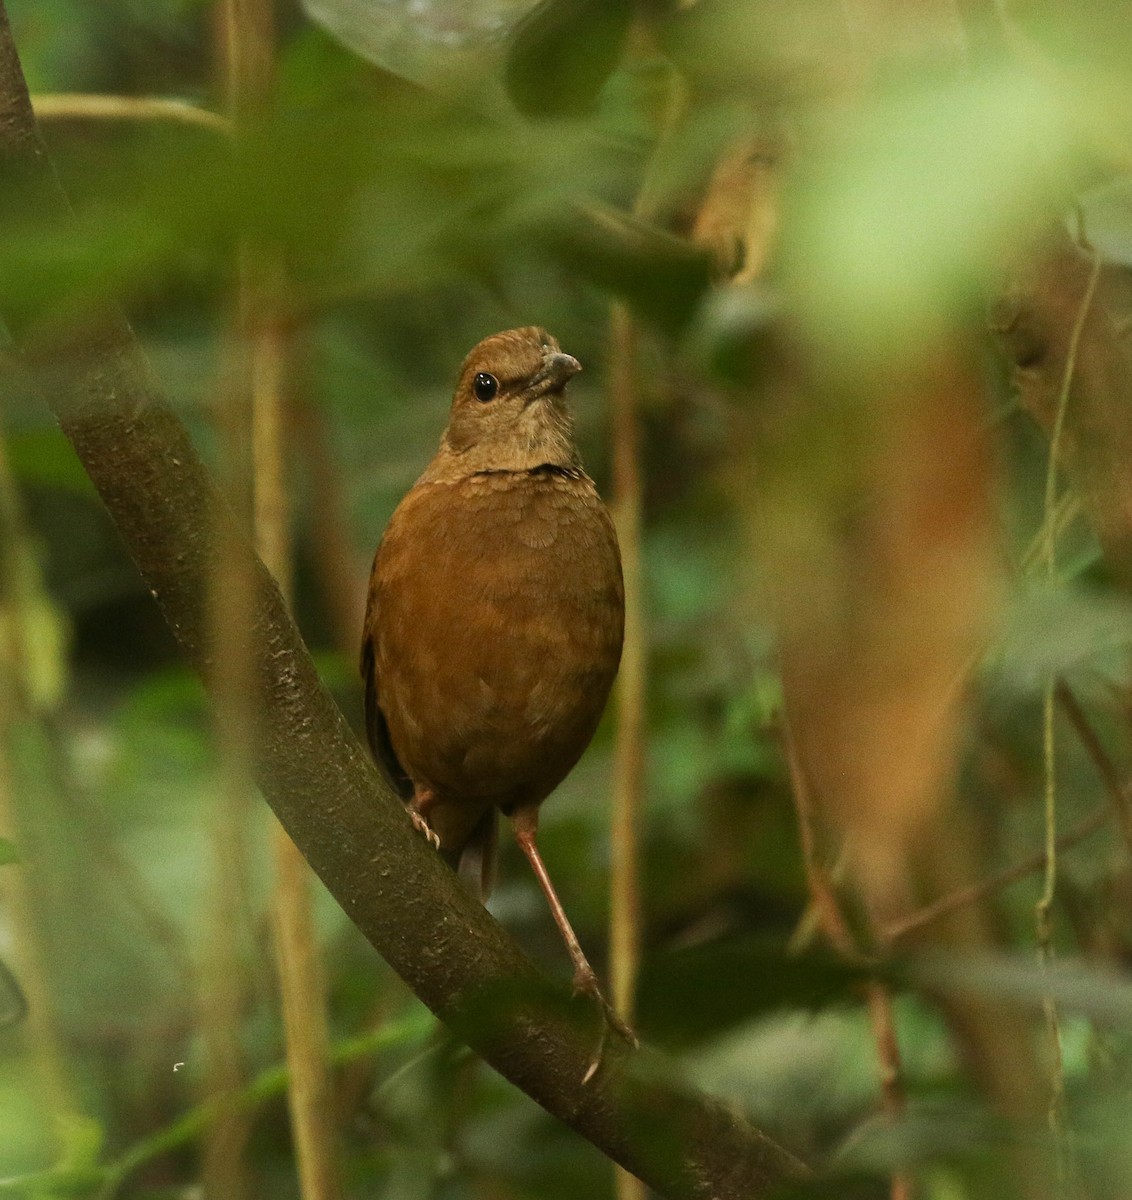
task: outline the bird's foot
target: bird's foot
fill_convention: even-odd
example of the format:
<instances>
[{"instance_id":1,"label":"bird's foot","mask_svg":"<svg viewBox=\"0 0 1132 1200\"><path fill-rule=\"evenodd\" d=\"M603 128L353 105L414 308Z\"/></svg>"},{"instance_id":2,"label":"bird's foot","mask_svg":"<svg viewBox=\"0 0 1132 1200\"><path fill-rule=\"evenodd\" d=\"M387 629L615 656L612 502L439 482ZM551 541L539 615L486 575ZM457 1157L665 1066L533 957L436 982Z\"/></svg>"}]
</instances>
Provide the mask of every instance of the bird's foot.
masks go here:
<instances>
[{"instance_id":1,"label":"bird's foot","mask_svg":"<svg viewBox=\"0 0 1132 1200\"><path fill-rule=\"evenodd\" d=\"M599 1040L582 1079L583 1086L589 1083L598 1071L603 1060L606 1042L610 1028L626 1041L634 1049L638 1049L640 1044L639 1039L635 1032L617 1013L601 991L595 973L587 968L577 967L573 979L573 991L575 995L584 993L589 995L597 1002L603 1013L603 1020Z\"/></svg>"},{"instance_id":2,"label":"bird's foot","mask_svg":"<svg viewBox=\"0 0 1132 1200\"><path fill-rule=\"evenodd\" d=\"M440 848L440 838L428 823L424 815L413 808L409 808L409 815L414 828L436 849Z\"/></svg>"}]
</instances>

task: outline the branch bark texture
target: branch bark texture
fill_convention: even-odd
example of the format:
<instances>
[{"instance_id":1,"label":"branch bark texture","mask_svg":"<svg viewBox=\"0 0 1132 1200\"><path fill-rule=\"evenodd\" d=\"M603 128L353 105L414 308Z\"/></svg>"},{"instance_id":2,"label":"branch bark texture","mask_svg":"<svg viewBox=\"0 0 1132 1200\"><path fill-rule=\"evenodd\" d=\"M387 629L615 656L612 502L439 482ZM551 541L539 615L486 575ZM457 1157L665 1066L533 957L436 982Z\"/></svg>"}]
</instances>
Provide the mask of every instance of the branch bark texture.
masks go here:
<instances>
[{"instance_id":1,"label":"branch bark texture","mask_svg":"<svg viewBox=\"0 0 1132 1200\"><path fill-rule=\"evenodd\" d=\"M386 787L323 685L270 576L244 539L240 542L254 586L251 629L258 708L254 741L257 779L265 797L295 842L351 919L429 1008L461 1034L501 1074L658 1192L674 1198L752 1198L807 1172L790 1154L717 1102L672 1080L660 1056L610 1044L597 1078L581 1087L596 1035L597 1013L550 983L413 830L399 802ZM240 536L180 422L163 400L126 322L110 311L76 325L31 307L5 315L21 355L37 371L44 393L191 664L208 685L216 664L208 641L207 582L217 566L219 538ZM0 219L29 211L67 223L71 214L38 135L4 6L0 6Z\"/></svg>"}]
</instances>

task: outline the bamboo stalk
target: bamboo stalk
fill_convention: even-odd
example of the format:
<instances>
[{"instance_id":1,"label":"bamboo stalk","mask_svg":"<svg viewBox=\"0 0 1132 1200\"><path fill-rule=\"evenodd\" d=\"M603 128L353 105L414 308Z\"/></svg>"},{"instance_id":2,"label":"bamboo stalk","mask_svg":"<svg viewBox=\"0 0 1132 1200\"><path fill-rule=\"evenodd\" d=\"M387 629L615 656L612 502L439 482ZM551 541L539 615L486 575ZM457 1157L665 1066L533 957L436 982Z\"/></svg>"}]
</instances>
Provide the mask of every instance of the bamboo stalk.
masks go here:
<instances>
[{"instance_id":1,"label":"bamboo stalk","mask_svg":"<svg viewBox=\"0 0 1132 1200\"><path fill-rule=\"evenodd\" d=\"M283 1010L287 1057L291 1075L288 1102L295 1139L302 1196L307 1200L331 1200L338 1195L330 1079L327 1062L329 1040L323 969L314 926L310 872L302 856L279 822L272 824L272 847L275 869L272 909L276 963ZM263 312L257 321L253 346L253 431L256 541L260 556L275 578L286 601L291 605L293 556L290 538L283 373L287 357L287 331L282 323Z\"/></svg>"},{"instance_id":2,"label":"bamboo stalk","mask_svg":"<svg viewBox=\"0 0 1132 1200\"><path fill-rule=\"evenodd\" d=\"M329 1041L324 979L314 924L309 867L281 824L274 822L271 839L275 874L272 893L272 929L287 1056L291 1079L288 1102L303 1200L335 1200L338 1194L328 1056ZM254 526L257 551L278 584L288 608L292 605L293 550L291 545L285 383L289 354L290 328L279 308L286 283L281 262L272 247L248 244L243 247L239 303L247 346L251 402ZM226 0L223 7L226 80L230 112L237 125L258 121L266 110L273 82L275 46L274 0Z\"/></svg>"},{"instance_id":3,"label":"bamboo stalk","mask_svg":"<svg viewBox=\"0 0 1132 1200\"><path fill-rule=\"evenodd\" d=\"M205 1132L202 1148L202 1184L207 1200L241 1199L251 1192L245 1148L250 1130L248 1118L236 1102L247 1076L240 1036L242 1019L250 989L237 912L246 917L242 902L247 893L247 820L254 794L250 749L254 733L254 700L250 637L253 620L252 582L246 561L239 554L235 529L218 527L215 564L209 580L209 614L216 698L214 726L218 790L209 825L215 874L204 975L202 1014L207 1054L206 1089L221 1115ZM242 282L230 316L224 368L217 401L220 484L240 526L250 527L254 516L248 481L252 478L251 415L252 359L249 351L250 305ZM242 61L242 15L239 0L222 0L214 11L220 80L234 129L244 109L237 82ZM246 254L239 265L241 281L248 275Z\"/></svg>"},{"instance_id":4,"label":"bamboo stalk","mask_svg":"<svg viewBox=\"0 0 1132 1200\"><path fill-rule=\"evenodd\" d=\"M208 610L215 696L213 731L216 756L216 794L207 822L213 871L202 974L201 1018L206 1052L205 1089L225 1115L209 1127L203 1142L202 1183L208 1200L240 1200L251 1192L244 1157L249 1130L246 1117L230 1099L240 1092L247 1074L240 1029L249 994L246 897L248 872L247 821L254 794L250 749L253 733L251 717L254 682L249 641L253 608L252 581L233 530L216 528L217 550L209 583ZM228 348L229 362L217 402L221 481L233 509L247 519L248 506L242 485L250 474L244 365L238 344Z\"/></svg>"}]
</instances>

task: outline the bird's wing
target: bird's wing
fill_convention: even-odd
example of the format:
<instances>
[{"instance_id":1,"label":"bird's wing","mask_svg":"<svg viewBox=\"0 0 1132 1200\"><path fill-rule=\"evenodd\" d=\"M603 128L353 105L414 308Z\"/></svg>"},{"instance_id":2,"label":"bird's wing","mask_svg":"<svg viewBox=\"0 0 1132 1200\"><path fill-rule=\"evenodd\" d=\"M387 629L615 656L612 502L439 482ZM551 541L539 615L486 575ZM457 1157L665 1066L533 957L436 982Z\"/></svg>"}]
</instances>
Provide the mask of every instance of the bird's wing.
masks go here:
<instances>
[{"instance_id":1,"label":"bird's wing","mask_svg":"<svg viewBox=\"0 0 1132 1200\"><path fill-rule=\"evenodd\" d=\"M413 796L413 786L393 748L386 719L380 706L373 635L377 589L371 586L368 597L360 659L360 671L364 682L366 729L368 740L374 759L389 783L406 802Z\"/></svg>"},{"instance_id":2,"label":"bird's wing","mask_svg":"<svg viewBox=\"0 0 1132 1200\"><path fill-rule=\"evenodd\" d=\"M413 796L413 786L394 750L386 719L380 705L376 664L375 635L379 589L374 580L369 590L360 659L360 671L364 682L367 737L374 757L385 777L407 803ZM484 903L488 899L495 882L498 821L498 810L492 804L484 813L465 841L456 849L442 850L442 854L468 888Z\"/></svg>"}]
</instances>

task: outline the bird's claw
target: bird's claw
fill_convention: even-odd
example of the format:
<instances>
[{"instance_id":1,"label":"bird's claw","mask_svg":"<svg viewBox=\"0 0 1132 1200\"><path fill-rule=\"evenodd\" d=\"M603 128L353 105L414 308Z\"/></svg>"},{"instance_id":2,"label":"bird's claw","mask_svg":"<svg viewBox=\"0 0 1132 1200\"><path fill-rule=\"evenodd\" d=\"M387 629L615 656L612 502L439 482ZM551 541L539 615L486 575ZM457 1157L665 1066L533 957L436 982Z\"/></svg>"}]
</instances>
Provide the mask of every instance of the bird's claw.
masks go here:
<instances>
[{"instance_id":1,"label":"bird's claw","mask_svg":"<svg viewBox=\"0 0 1132 1200\"><path fill-rule=\"evenodd\" d=\"M414 809L410 809L410 818L415 830L424 836L434 849L440 850L440 838L428 823L425 817L419 812Z\"/></svg>"},{"instance_id":2,"label":"bird's claw","mask_svg":"<svg viewBox=\"0 0 1132 1200\"><path fill-rule=\"evenodd\" d=\"M598 1044L583 1076L582 1083L585 1087L597 1073L602 1063L608 1031L612 1029L630 1045L634 1050L639 1049L640 1043L635 1031L619 1016L602 992L596 978L591 971L576 970L573 980L573 995L588 994L597 1002L602 1011L603 1020Z\"/></svg>"}]
</instances>

